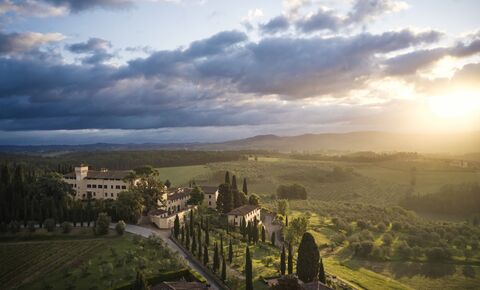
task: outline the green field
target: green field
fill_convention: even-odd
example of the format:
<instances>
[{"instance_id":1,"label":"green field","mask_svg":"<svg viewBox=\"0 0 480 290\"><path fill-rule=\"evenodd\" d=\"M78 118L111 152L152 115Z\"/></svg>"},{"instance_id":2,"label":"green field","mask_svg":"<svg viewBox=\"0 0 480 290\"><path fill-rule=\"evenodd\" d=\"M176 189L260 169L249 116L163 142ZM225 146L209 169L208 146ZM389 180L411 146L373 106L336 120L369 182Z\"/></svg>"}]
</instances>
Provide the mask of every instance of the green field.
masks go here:
<instances>
[{"instance_id":1,"label":"green field","mask_svg":"<svg viewBox=\"0 0 480 290\"><path fill-rule=\"evenodd\" d=\"M47 233L40 230L30 236L32 240L21 242L0 242L0 283L4 289L109 289L128 284L133 282L137 269L141 269L148 278L172 270L178 270L184 267L184 262L174 254L160 242L127 235L120 237L112 233L104 237L97 237L93 235L91 229L76 229L71 233L67 235L59 233Z\"/></svg>"},{"instance_id":2,"label":"green field","mask_svg":"<svg viewBox=\"0 0 480 290\"><path fill-rule=\"evenodd\" d=\"M327 201L348 201L363 202L381 205L390 204L396 204L406 193L410 189L411 171L412 166L416 168L416 184L414 188L414 194L434 193L445 184L457 184L469 182L478 182L480 178L480 171L468 170L451 166L441 160L420 158L415 160L403 161L363 162L323 161L296 160L283 157L259 157L257 161L251 158L248 160L228 162L209 163L205 166L188 166L160 168L161 180L169 179L176 185L183 185L188 184L189 180L194 180L199 184L217 185L223 182L225 171L229 171L240 179L247 178L249 191L264 197L269 197L276 192L277 187L282 184L298 183L306 187L311 199ZM349 168L353 169L353 175L343 181L329 180L324 176L336 167Z\"/></svg>"}]
</instances>

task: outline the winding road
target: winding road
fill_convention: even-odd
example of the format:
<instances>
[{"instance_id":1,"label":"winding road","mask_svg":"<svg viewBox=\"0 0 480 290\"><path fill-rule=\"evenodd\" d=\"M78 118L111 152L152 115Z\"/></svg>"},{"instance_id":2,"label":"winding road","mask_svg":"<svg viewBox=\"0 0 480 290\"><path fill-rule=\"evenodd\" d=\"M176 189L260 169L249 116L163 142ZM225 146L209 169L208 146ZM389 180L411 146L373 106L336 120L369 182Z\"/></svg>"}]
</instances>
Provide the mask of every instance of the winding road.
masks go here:
<instances>
[{"instance_id":1,"label":"winding road","mask_svg":"<svg viewBox=\"0 0 480 290\"><path fill-rule=\"evenodd\" d=\"M145 237L149 237L151 234L161 237L164 242L175 252L182 256L187 262L187 264L205 278L208 284L210 284L211 289L220 290L221 288L214 280L210 278L210 276L203 271L203 269L198 266L185 254L183 250L176 245L170 238L170 230L161 230L151 227L132 225L128 224L125 230L127 232ZM112 224L110 228L115 227L115 224Z\"/></svg>"}]
</instances>

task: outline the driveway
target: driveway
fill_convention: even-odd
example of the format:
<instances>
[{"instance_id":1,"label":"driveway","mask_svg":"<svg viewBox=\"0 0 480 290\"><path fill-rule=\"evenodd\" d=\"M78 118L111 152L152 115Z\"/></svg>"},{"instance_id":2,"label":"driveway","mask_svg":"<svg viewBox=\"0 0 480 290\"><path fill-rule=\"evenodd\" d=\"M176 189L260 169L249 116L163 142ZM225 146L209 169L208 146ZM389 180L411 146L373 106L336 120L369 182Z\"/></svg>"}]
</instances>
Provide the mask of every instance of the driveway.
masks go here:
<instances>
[{"instance_id":1,"label":"driveway","mask_svg":"<svg viewBox=\"0 0 480 290\"><path fill-rule=\"evenodd\" d=\"M205 278L207 282L211 287L211 289L217 290L221 289L217 283L213 280L204 272L202 268L199 267L194 263L191 260L183 251L183 250L176 245L170 238L170 230L162 230L155 228L152 226L140 226L127 224L125 230L127 232L145 237L148 237L153 234L161 237L164 242L170 247L170 249L177 253L184 258L189 266L196 271ZM114 223L109 227L114 228Z\"/></svg>"}]
</instances>

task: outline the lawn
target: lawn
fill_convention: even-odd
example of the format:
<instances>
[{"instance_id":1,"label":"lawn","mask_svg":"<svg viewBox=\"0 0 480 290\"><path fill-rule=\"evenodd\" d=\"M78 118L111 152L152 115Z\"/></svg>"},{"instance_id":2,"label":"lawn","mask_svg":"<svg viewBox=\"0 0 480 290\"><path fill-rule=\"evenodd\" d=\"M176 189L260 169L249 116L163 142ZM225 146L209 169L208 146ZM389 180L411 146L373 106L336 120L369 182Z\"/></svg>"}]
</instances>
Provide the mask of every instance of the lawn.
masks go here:
<instances>
[{"instance_id":1,"label":"lawn","mask_svg":"<svg viewBox=\"0 0 480 290\"><path fill-rule=\"evenodd\" d=\"M193 165L189 166L169 167L157 168L160 174L160 179L163 181L169 179L173 186L188 186L190 181L194 180L198 181L198 177L205 174L209 172L207 166L203 165Z\"/></svg>"},{"instance_id":2,"label":"lawn","mask_svg":"<svg viewBox=\"0 0 480 290\"><path fill-rule=\"evenodd\" d=\"M185 267L184 261L174 254L159 241L145 239L127 234L123 236L117 236L113 233L104 237L95 237L90 229L75 229L71 234L54 233L45 233L40 230L33 234L30 241L18 242L0 242L0 258L2 262L0 270L0 283L3 289L100 289L109 289L131 283L134 279L137 268L142 270L148 278L172 270L177 270Z\"/></svg>"}]
</instances>

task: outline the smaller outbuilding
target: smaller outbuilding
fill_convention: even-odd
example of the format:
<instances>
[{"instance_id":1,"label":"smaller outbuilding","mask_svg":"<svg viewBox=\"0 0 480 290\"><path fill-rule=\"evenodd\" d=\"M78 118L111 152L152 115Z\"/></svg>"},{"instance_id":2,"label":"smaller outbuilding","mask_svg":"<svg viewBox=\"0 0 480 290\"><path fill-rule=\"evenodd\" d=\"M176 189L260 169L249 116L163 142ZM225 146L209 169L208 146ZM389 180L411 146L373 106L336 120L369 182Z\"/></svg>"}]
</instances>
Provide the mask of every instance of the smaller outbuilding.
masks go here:
<instances>
[{"instance_id":1,"label":"smaller outbuilding","mask_svg":"<svg viewBox=\"0 0 480 290\"><path fill-rule=\"evenodd\" d=\"M234 226L239 226L242 220L243 220L244 218L246 223L255 221L256 219L259 223L261 219L260 220L261 214L260 216L261 209L259 206L253 205L244 205L234 209L228 213L227 214L229 224L233 225Z\"/></svg>"}]
</instances>

